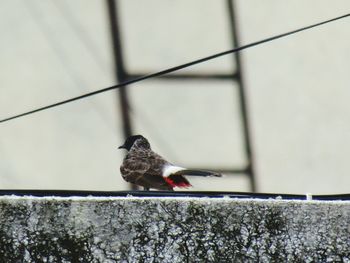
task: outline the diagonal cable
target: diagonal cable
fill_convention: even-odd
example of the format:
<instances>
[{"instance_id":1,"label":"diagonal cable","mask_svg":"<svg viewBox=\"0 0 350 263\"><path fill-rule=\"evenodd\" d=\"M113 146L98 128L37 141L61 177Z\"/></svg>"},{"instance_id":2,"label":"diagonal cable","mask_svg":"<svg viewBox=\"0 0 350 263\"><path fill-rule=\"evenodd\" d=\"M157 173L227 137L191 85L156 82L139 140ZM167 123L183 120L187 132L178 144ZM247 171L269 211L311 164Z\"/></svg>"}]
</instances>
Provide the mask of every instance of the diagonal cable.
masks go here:
<instances>
[{"instance_id":1,"label":"diagonal cable","mask_svg":"<svg viewBox=\"0 0 350 263\"><path fill-rule=\"evenodd\" d=\"M138 82L148 79L153 78L180 70L197 64L223 56L237 52L262 44L281 38L307 30L316 27L338 20L348 17L350 13L344 15L307 26L298 29L274 36L239 47L222 52L212 55L196 60L183 64L160 71L146 75L133 79L105 88L88 93L68 99L52 104L32 110L0 120L0 123L6 122L11 120L42 111L55 107L78 100L99 94L105 92L116 89Z\"/></svg>"}]
</instances>

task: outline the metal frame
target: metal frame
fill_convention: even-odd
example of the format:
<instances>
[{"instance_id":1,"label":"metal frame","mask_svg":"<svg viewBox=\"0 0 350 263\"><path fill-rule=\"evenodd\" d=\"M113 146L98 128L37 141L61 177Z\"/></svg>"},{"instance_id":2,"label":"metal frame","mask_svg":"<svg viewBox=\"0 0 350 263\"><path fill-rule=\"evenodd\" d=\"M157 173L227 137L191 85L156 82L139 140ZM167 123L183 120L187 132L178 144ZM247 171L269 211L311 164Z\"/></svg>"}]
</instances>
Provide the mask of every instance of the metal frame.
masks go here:
<instances>
[{"instance_id":1,"label":"metal frame","mask_svg":"<svg viewBox=\"0 0 350 263\"><path fill-rule=\"evenodd\" d=\"M236 70L230 74L171 74L160 76L159 78L167 81L178 80L187 81L185 80L201 79L212 80L219 79L232 80L232 82L236 83L238 88L240 108L242 119L242 129L247 165L244 169L229 169L217 168L216 171L225 173L242 174L248 176L250 183L251 191L255 192L256 190L253 151L251 141L249 121L248 122L249 115L247 109L244 80L242 74L242 65L239 51L232 56L236 65ZM139 72L137 73L127 72L123 57L122 36L120 32L120 26L118 14L118 7L117 0L106 0L108 10L110 26L110 30L113 47L115 66L115 74L118 82L122 82L149 74L149 72ZM123 126L124 137L132 135L132 128L129 111L129 103L127 89L121 87L119 94ZM227 0L227 5L228 17L230 25L230 31L232 39L232 43L234 47L238 47L239 45L236 23L236 19L234 11L234 5L233 0ZM205 167L200 168L205 169Z\"/></svg>"}]
</instances>

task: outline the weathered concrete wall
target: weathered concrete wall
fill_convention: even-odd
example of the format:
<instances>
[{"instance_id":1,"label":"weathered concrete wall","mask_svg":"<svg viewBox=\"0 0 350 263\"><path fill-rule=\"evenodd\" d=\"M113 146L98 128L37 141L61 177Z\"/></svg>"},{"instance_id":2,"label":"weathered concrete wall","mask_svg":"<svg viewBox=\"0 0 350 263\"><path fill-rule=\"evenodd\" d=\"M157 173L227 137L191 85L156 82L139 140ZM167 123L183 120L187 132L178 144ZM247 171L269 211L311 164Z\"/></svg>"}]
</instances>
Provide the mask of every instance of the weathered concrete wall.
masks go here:
<instances>
[{"instance_id":1,"label":"weathered concrete wall","mask_svg":"<svg viewBox=\"0 0 350 263\"><path fill-rule=\"evenodd\" d=\"M217 198L149 198L121 197L105 198L87 197L66 198L2 196L0 200L0 252L1 262L182 262L314 262L338 261L350 262L350 202L297 201Z\"/></svg>"}]
</instances>

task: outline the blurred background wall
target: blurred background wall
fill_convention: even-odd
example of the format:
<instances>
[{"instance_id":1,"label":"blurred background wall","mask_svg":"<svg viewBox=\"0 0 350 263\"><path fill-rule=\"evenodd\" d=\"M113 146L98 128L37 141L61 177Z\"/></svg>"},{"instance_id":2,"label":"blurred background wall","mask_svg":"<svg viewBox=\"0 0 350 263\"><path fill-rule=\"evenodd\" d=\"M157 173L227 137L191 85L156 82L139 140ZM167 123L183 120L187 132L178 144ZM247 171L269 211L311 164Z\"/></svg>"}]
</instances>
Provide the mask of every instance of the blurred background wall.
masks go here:
<instances>
[{"instance_id":1,"label":"blurred background wall","mask_svg":"<svg viewBox=\"0 0 350 263\"><path fill-rule=\"evenodd\" d=\"M224 170L243 170L252 160L256 182L256 190L260 192L303 193L349 193L348 159L350 148L350 106L348 102L350 78L348 71L350 64L348 29L350 20L346 19L243 51L240 66L244 88L252 156L247 156L238 84L230 78L205 78L169 79L161 78L144 81L126 88L131 131L145 135L150 141L154 149L171 161L183 166ZM0 6L0 119L88 92L114 85L119 82L116 72L107 1L95 0L52 0L48 1L2 0ZM232 48L235 41L242 45L344 14L350 9L350 2L317 0L308 1L244 0L234 1L235 26L239 36L233 40L227 1L197 0L152 0L146 1L116 0L125 70L134 74L151 73ZM15 120L0 124L0 188L120 190L130 187L120 178L119 169L124 153L116 148L124 141L125 131L120 106L120 90L108 92ZM250 179L245 174L228 172L226 178L192 178L193 190L251 191ZM177 72L184 75L229 75L236 71L238 66L233 56L229 55Z\"/></svg>"}]
</instances>

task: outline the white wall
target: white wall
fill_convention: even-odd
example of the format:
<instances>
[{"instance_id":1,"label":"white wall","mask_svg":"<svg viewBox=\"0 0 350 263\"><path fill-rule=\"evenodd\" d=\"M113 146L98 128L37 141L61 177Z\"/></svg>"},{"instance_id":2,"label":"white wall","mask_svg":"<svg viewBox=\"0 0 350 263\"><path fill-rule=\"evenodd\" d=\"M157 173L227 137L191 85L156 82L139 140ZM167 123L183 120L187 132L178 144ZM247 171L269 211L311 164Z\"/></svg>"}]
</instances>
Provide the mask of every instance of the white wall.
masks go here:
<instances>
[{"instance_id":1,"label":"white wall","mask_svg":"<svg viewBox=\"0 0 350 263\"><path fill-rule=\"evenodd\" d=\"M112 62L108 40L109 35L105 13L104 1L29 1L14 0L16 1L1 1L0 5L2 41L0 43L0 93L0 114L2 118L97 89L115 84L112 72ZM0 152L1 166L0 188L86 189L98 189L103 190L122 189L126 186L119 178L118 160L123 156L115 149L120 144L116 98L115 93L109 92L84 101L74 103L6 123L2 124L0 130Z\"/></svg>"},{"instance_id":2,"label":"white wall","mask_svg":"<svg viewBox=\"0 0 350 263\"><path fill-rule=\"evenodd\" d=\"M330 193L349 193L348 186L350 182L348 157L350 152L349 123L350 109L348 100L350 93L349 87L350 81L348 71L350 61L348 29L350 18L342 20L264 45L243 52L245 74L248 89L250 112L251 113L259 183L259 190L264 191ZM350 3L346 1L312 1L239 1L239 19L241 27L241 42L246 43L346 14L350 7Z\"/></svg>"},{"instance_id":3,"label":"white wall","mask_svg":"<svg viewBox=\"0 0 350 263\"><path fill-rule=\"evenodd\" d=\"M347 33L349 18L244 51L242 55L247 92L259 191L298 193L335 193L348 192L347 158L350 141L346 137L350 126L347 121L350 109L347 102L349 78L347 71L350 61L346 48L350 43ZM104 1L67 1L8 0L0 2L0 30L2 37L0 44L0 117L4 118L14 114L115 84L108 26ZM0 125L0 188L84 189L111 190L126 189L118 170L123 154L115 149L123 140L116 92L113 91ZM235 90L231 83L215 81L167 82L157 80L144 82L130 87L130 97L133 107L132 117L136 131L149 137L156 150L180 165L198 166L244 166L245 162ZM122 1L120 7L127 64L129 71L156 71L228 49L231 45L224 1L147 1L129 1ZM262 1L245 0L236 2L241 45L344 14L350 5L347 1L333 1L331 7L328 1ZM192 179L196 190L248 190L246 179L227 177L223 179ZM232 58L226 57L189 69L196 72L229 72L233 69Z\"/></svg>"}]
</instances>

